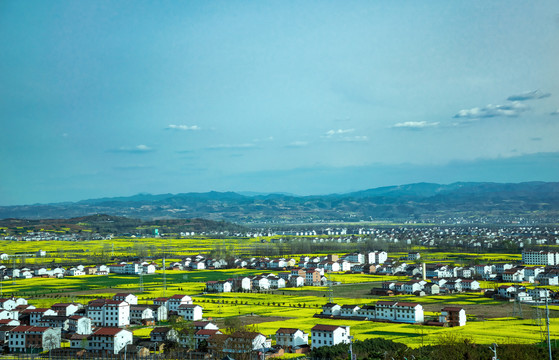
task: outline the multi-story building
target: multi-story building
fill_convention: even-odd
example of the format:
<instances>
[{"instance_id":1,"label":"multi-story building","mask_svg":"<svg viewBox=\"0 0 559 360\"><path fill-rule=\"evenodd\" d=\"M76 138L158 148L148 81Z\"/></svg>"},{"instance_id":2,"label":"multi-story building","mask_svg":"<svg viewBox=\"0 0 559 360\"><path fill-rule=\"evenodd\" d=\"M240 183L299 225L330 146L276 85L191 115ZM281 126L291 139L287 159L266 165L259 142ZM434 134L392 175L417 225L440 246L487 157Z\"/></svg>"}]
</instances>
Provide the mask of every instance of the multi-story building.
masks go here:
<instances>
[{"instance_id":1,"label":"multi-story building","mask_svg":"<svg viewBox=\"0 0 559 360\"><path fill-rule=\"evenodd\" d=\"M177 294L170 297L168 303L167 302L169 311L177 312L179 310L178 309L181 305L192 304L192 299L190 296L181 294Z\"/></svg>"},{"instance_id":2,"label":"multi-story building","mask_svg":"<svg viewBox=\"0 0 559 360\"><path fill-rule=\"evenodd\" d=\"M441 310L441 314L439 317L439 322L446 324L450 327L459 326L466 326L466 314L464 309L459 307L446 307Z\"/></svg>"},{"instance_id":3,"label":"multi-story building","mask_svg":"<svg viewBox=\"0 0 559 360\"><path fill-rule=\"evenodd\" d=\"M522 261L524 264L537 265L559 265L559 252L540 251L526 250L522 252Z\"/></svg>"},{"instance_id":4,"label":"multi-story building","mask_svg":"<svg viewBox=\"0 0 559 360\"><path fill-rule=\"evenodd\" d=\"M179 307L177 313L180 316L185 320L190 321L197 321L202 319L203 317L203 310L201 306L192 304L184 304L180 306Z\"/></svg>"},{"instance_id":5,"label":"multi-story building","mask_svg":"<svg viewBox=\"0 0 559 360\"><path fill-rule=\"evenodd\" d=\"M336 345L342 343L349 343L350 330L350 326L323 325L318 324L314 326L311 330L311 349L313 349L324 346L331 346Z\"/></svg>"},{"instance_id":6,"label":"multi-story building","mask_svg":"<svg viewBox=\"0 0 559 360\"><path fill-rule=\"evenodd\" d=\"M59 348L61 343L61 328L56 328L33 326L20 325L12 329L4 335L10 352L35 352L48 351L54 349Z\"/></svg>"},{"instance_id":7,"label":"multi-story building","mask_svg":"<svg viewBox=\"0 0 559 360\"><path fill-rule=\"evenodd\" d=\"M112 327L121 327L130 325L130 304L124 301L98 299L90 302L86 308L86 316L90 318L95 326Z\"/></svg>"},{"instance_id":8,"label":"multi-story building","mask_svg":"<svg viewBox=\"0 0 559 360\"><path fill-rule=\"evenodd\" d=\"M415 303L411 303L392 301L380 301L376 302L375 317L377 319L394 321L395 322L418 323L424 322L424 313L422 305Z\"/></svg>"}]
</instances>

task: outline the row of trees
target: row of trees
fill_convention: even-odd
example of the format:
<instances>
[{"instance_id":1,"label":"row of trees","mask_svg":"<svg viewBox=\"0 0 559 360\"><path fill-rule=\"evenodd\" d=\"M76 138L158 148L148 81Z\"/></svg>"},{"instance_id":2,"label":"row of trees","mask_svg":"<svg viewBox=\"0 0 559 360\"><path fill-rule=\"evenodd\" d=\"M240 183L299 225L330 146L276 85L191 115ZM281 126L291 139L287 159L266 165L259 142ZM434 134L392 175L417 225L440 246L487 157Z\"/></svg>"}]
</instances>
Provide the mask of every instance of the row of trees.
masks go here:
<instances>
[{"instance_id":1,"label":"row of trees","mask_svg":"<svg viewBox=\"0 0 559 360\"><path fill-rule=\"evenodd\" d=\"M420 360L447 360L451 359L478 360L484 360L493 358L494 354L488 345L477 344L471 339L462 337L453 333L448 333L440 337L436 345L410 348L403 344L380 338L369 339L362 341L356 341L352 346L353 352L357 359L378 360L386 360L390 359L397 360L411 359ZM548 359L548 347L543 344L510 344L499 344L496 349L500 360ZM325 359L335 360L348 359L349 344L340 344L333 346L314 349L311 353L312 360ZM559 348L552 348L552 357L556 359L559 355Z\"/></svg>"}]
</instances>

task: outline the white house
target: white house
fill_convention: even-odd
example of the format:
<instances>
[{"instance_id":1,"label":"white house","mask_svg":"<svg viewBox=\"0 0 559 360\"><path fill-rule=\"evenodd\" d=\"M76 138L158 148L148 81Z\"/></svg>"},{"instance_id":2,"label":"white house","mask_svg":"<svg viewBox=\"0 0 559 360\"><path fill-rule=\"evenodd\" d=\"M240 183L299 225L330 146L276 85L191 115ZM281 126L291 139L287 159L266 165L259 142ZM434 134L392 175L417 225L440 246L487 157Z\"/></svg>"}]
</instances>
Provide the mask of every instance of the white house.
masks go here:
<instances>
[{"instance_id":1,"label":"white house","mask_svg":"<svg viewBox=\"0 0 559 360\"><path fill-rule=\"evenodd\" d=\"M270 277L268 279L270 283L270 288L275 289L284 288L286 285L286 283L285 279L278 277Z\"/></svg>"},{"instance_id":2,"label":"white house","mask_svg":"<svg viewBox=\"0 0 559 360\"><path fill-rule=\"evenodd\" d=\"M56 328L33 326L20 325L12 329L6 333L6 342L10 352L27 352L48 351L53 349L60 348L61 340L61 328Z\"/></svg>"},{"instance_id":3,"label":"white house","mask_svg":"<svg viewBox=\"0 0 559 360\"><path fill-rule=\"evenodd\" d=\"M461 284L462 290L464 291L473 290L473 291L481 289L480 288L480 283L476 280L462 279Z\"/></svg>"},{"instance_id":4,"label":"white house","mask_svg":"<svg viewBox=\"0 0 559 360\"><path fill-rule=\"evenodd\" d=\"M350 253L352 254L348 254L343 258L347 261L351 263L360 264L364 264L365 262L365 257L363 254L359 253Z\"/></svg>"},{"instance_id":5,"label":"white house","mask_svg":"<svg viewBox=\"0 0 559 360\"><path fill-rule=\"evenodd\" d=\"M446 324L451 327L456 326L466 326L466 314L464 309L459 307L446 307L441 310L441 314L439 317L439 322Z\"/></svg>"},{"instance_id":6,"label":"white house","mask_svg":"<svg viewBox=\"0 0 559 360\"><path fill-rule=\"evenodd\" d=\"M201 306L192 304L184 304L180 306L179 307L177 313L180 316L185 320L190 321L194 321L201 320L203 317L203 310Z\"/></svg>"},{"instance_id":7,"label":"white house","mask_svg":"<svg viewBox=\"0 0 559 360\"><path fill-rule=\"evenodd\" d=\"M373 252L369 252L367 255L369 264L382 264L387 261L388 255L385 251L375 251Z\"/></svg>"},{"instance_id":8,"label":"white house","mask_svg":"<svg viewBox=\"0 0 559 360\"><path fill-rule=\"evenodd\" d=\"M290 285L294 287L301 287L305 285L305 278L301 276L293 276L289 281Z\"/></svg>"},{"instance_id":9,"label":"white house","mask_svg":"<svg viewBox=\"0 0 559 360\"><path fill-rule=\"evenodd\" d=\"M34 309L27 309L22 311L21 313L24 314L29 315L29 325L34 326L38 326L41 324L43 316L55 316L59 314L55 311L51 309L43 308L36 308Z\"/></svg>"},{"instance_id":10,"label":"white house","mask_svg":"<svg viewBox=\"0 0 559 360\"><path fill-rule=\"evenodd\" d=\"M190 296L181 294L177 294L170 297L168 303L168 307L169 311L173 311L176 312L181 305L192 304L192 299Z\"/></svg>"},{"instance_id":11,"label":"white house","mask_svg":"<svg viewBox=\"0 0 559 360\"><path fill-rule=\"evenodd\" d=\"M121 327L130 325L130 304L124 301L98 299L90 302L86 308L86 316L90 318L95 326L111 327Z\"/></svg>"},{"instance_id":12,"label":"white house","mask_svg":"<svg viewBox=\"0 0 559 360\"><path fill-rule=\"evenodd\" d=\"M74 267L73 267L69 269L66 274L68 276L80 276L85 275L85 273L84 271Z\"/></svg>"},{"instance_id":13,"label":"white house","mask_svg":"<svg viewBox=\"0 0 559 360\"><path fill-rule=\"evenodd\" d=\"M358 316L358 314L360 307L356 305L342 305L340 311L340 316L347 317L351 317Z\"/></svg>"},{"instance_id":14,"label":"white house","mask_svg":"<svg viewBox=\"0 0 559 360\"><path fill-rule=\"evenodd\" d=\"M337 304L333 303L328 303L323 306L322 307L322 314L327 315L335 316L339 316L341 313L341 306Z\"/></svg>"},{"instance_id":15,"label":"white house","mask_svg":"<svg viewBox=\"0 0 559 360\"><path fill-rule=\"evenodd\" d=\"M79 349L85 348L88 352L97 353L117 354L123 350L125 346L132 344L133 338L131 331L112 327L102 327L97 329L94 333L87 335L72 335L70 348Z\"/></svg>"},{"instance_id":16,"label":"white house","mask_svg":"<svg viewBox=\"0 0 559 360\"><path fill-rule=\"evenodd\" d=\"M131 293L118 293L113 296L113 300L120 301L124 301L131 305L136 305L138 304L138 300L137 296Z\"/></svg>"},{"instance_id":17,"label":"white house","mask_svg":"<svg viewBox=\"0 0 559 360\"><path fill-rule=\"evenodd\" d=\"M318 324L314 326L311 330L311 349L313 349L324 346L331 346L336 345L342 343L349 343L350 330L350 326L323 325Z\"/></svg>"},{"instance_id":18,"label":"white house","mask_svg":"<svg viewBox=\"0 0 559 360\"><path fill-rule=\"evenodd\" d=\"M78 315L73 315L68 318L68 331L71 333L75 333L81 335L87 335L91 334L92 330L92 324L90 319L86 317Z\"/></svg>"},{"instance_id":19,"label":"white house","mask_svg":"<svg viewBox=\"0 0 559 360\"><path fill-rule=\"evenodd\" d=\"M276 345L280 346L285 349L291 349L298 346L304 345L308 345L308 334L299 329L291 328L281 328L276 331Z\"/></svg>"},{"instance_id":20,"label":"white house","mask_svg":"<svg viewBox=\"0 0 559 360\"><path fill-rule=\"evenodd\" d=\"M540 251L524 250L522 253L522 261L524 264L537 265L555 265L559 264L557 260L559 259L559 252Z\"/></svg>"},{"instance_id":21,"label":"white house","mask_svg":"<svg viewBox=\"0 0 559 360\"><path fill-rule=\"evenodd\" d=\"M16 300L13 298L4 298L0 299L0 308L6 310L13 310L17 305Z\"/></svg>"},{"instance_id":22,"label":"white house","mask_svg":"<svg viewBox=\"0 0 559 360\"><path fill-rule=\"evenodd\" d=\"M150 341L152 342L156 342L160 343L168 341L177 342L178 342L179 338L177 331L170 327L155 327L150 333Z\"/></svg>"},{"instance_id":23,"label":"white house","mask_svg":"<svg viewBox=\"0 0 559 360\"><path fill-rule=\"evenodd\" d=\"M396 322L415 323L420 323L424 322L424 313L422 305L415 303L411 303L392 301L378 301L376 304L375 314L377 319L382 319Z\"/></svg>"},{"instance_id":24,"label":"white house","mask_svg":"<svg viewBox=\"0 0 559 360\"><path fill-rule=\"evenodd\" d=\"M208 281L206 284L206 291L211 292L231 292L232 290L232 283L229 281Z\"/></svg>"},{"instance_id":25,"label":"white house","mask_svg":"<svg viewBox=\"0 0 559 360\"><path fill-rule=\"evenodd\" d=\"M83 308L83 305L78 303L57 303L51 306L52 310L56 311L58 315L66 316L70 316L77 312L79 310Z\"/></svg>"},{"instance_id":26,"label":"white house","mask_svg":"<svg viewBox=\"0 0 559 360\"><path fill-rule=\"evenodd\" d=\"M227 340L225 341L225 345L224 352L233 353L246 353L254 351L258 351L264 348L271 348L271 340L266 338L265 336L259 333L253 332L244 332L236 332L228 336Z\"/></svg>"},{"instance_id":27,"label":"white house","mask_svg":"<svg viewBox=\"0 0 559 360\"><path fill-rule=\"evenodd\" d=\"M147 305L130 305L130 324L140 324L144 322L151 321L155 321L155 315L152 309Z\"/></svg>"},{"instance_id":28,"label":"white house","mask_svg":"<svg viewBox=\"0 0 559 360\"><path fill-rule=\"evenodd\" d=\"M270 283L268 278L261 276L257 276L252 279L252 286L254 289L267 290L270 288Z\"/></svg>"}]
</instances>

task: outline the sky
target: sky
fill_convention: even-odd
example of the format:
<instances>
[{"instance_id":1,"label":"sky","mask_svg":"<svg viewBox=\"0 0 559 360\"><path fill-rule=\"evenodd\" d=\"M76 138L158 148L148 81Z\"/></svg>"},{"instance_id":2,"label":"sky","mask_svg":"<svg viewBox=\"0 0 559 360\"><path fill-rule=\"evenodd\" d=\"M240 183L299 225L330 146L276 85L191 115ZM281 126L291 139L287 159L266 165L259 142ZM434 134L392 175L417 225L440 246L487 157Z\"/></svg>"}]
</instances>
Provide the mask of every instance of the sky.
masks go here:
<instances>
[{"instance_id":1,"label":"sky","mask_svg":"<svg viewBox=\"0 0 559 360\"><path fill-rule=\"evenodd\" d=\"M146 193L154 194L217 191L283 192L301 195L339 193L418 182L490 181L494 182L559 181L559 4L556 0L526 1L233 1L80 1L4 0L0 2L0 205L47 203Z\"/></svg>"}]
</instances>

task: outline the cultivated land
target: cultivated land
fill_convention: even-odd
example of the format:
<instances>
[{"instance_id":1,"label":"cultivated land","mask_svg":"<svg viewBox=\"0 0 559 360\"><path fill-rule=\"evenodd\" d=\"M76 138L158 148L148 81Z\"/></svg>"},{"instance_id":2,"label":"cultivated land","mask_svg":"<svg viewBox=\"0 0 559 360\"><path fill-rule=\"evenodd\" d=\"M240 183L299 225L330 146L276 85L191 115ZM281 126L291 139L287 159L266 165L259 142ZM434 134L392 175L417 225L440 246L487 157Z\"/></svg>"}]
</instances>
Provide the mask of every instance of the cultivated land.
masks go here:
<instances>
[{"instance_id":1,"label":"cultivated land","mask_svg":"<svg viewBox=\"0 0 559 360\"><path fill-rule=\"evenodd\" d=\"M2 283L2 296L13 295L28 298L30 303L40 307L46 307L58 302L69 301L85 302L100 297L110 297L118 292L132 292L139 296L139 303L147 303L155 297L183 293L192 296L195 303L204 307L204 317L211 318L220 324L228 317L239 316L244 324L254 324L264 335L272 335L279 327L296 327L308 332L316 324L350 325L352 336L360 340L375 337L379 337L403 343L413 347L437 343L443 334L455 333L479 343L537 343L543 341L545 326L535 318L542 313L527 305L523 305L523 317L513 317L513 304L483 297L478 293L472 293L418 297L412 296L396 296L388 299L409 302L419 302L424 306L426 318L433 318L444 306L457 305L464 307L468 315L468 324L464 327L448 328L363 321L323 319L313 317L328 300L328 287L287 288L259 293L234 293L204 294L205 282L211 280L223 280L234 277L272 272L252 269L227 269L229 270L166 271L167 289L162 288L163 271L159 270L154 274L143 276L144 292L139 291L139 276L110 274L106 276L85 275L60 279L39 278L7 280ZM25 263L48 266L53 263L62 264L68 263L88 265L94 263L112 263L111 258L122 258L135 255L139 251L145 252L147 256L165 251L178 260L182 256L211 252L218 248L234 248L237 253L248 254L259 239L120 239L76 242L0 242L0 252L30 254L40 249L48 250L50 257L25 257ZM393 280L406 280L406 277L333 273L329 279L340 284L333 287L334 302L341 304L373 304L383 297L368 295L371 287L379 287L382 281ZM424 254L428 262L453 262L475 259L482 261L520 261L520 254L484 254L429 252ZM550 328L552 339L559 337L559 307L552 306ZM149 330L139 327L134 330L136 335L145 336ZM494 288L494 283L482 283L482 287ZM389 253L390 258L401 256L405 253ZM298 254L277 254L297 258ZM4 261L4 265L10 266L12 262ZM154 262L161 264L161 257Z\"/></svg>"}]
</instances>

